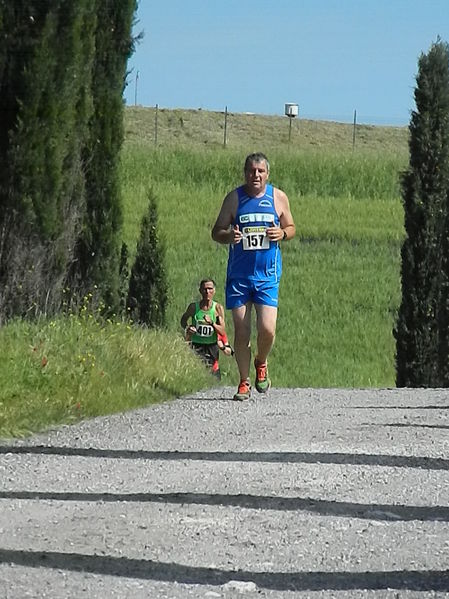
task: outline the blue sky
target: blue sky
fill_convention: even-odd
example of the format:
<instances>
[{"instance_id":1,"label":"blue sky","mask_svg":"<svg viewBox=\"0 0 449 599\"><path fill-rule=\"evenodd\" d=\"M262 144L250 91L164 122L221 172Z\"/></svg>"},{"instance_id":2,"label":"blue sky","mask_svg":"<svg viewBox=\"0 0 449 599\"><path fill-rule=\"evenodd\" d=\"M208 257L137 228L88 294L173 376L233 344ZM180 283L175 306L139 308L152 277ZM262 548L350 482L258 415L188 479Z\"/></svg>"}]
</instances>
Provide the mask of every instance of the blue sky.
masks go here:
<instances>
[{"instance_id":1,"label":"blue sky","mask_svg":"<svg viewBox=\"0 0 449 599\"><path fill-rule=\"evenodd\" d=\"M419 55L427 52L437 36L449 43L449 0L168 0L164 2L153 0L140 0L134 34L143 31L144 35L129 63L128 85L125 91L125 103L166 108L201 108L205 110L223 110L226 105L229 112L252 112L260 114L284 114L284 104L290 102L299 104L299 117L351 122L356 109L358 123L407 125L414 105L413 95Z\"/></svg>"}]
</instances>

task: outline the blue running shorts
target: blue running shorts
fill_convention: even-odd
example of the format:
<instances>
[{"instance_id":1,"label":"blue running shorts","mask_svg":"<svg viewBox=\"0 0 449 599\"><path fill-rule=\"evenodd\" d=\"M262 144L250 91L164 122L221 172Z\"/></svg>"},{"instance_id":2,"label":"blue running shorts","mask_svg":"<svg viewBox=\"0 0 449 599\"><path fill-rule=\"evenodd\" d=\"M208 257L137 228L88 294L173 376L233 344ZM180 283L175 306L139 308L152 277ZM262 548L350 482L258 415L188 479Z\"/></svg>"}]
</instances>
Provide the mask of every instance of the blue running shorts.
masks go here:
<instances>
[{"instance_id":1,"label":"blue running shorts","mask_svg":"<svg viewBox=\"0 0 449 599\"><path fill-rule=\"evenodd\" d=\"M246 279L234 279L226 283L226 308L229 310L242 306L249 302L256 304L278 307L278 300L279 282L267 281L254 281Z\"/></svg>"}]
</instances>

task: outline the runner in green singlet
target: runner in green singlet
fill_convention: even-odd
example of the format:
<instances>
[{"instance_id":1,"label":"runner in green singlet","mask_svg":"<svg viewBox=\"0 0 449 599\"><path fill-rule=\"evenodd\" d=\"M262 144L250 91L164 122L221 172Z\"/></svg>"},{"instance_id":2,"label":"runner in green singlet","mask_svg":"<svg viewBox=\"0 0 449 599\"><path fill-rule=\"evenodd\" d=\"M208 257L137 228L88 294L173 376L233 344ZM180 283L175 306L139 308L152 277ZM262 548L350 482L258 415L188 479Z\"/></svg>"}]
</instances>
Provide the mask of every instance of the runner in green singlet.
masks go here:
<instances>
[{"instance_id":1,"label":"runner in green singlet","mask_svg":"<svg viewBox=\"0 0 449 599\"><path fill-rule=\"evenodd\" d=\"M184 330L186 340L190 342L192 347L211 369L214 375L220 378L220 373L218 357L219 355L219 346L226 353L233 353L232 349L227 342L225 327L224 312L224 307L213 299L216 291L216 285L213 279L203 279L200 283L199 289L202 300L190 303L181 318L181 326ZM223 348L223 336L225 341Z\"/></svg>"}]
</instances>

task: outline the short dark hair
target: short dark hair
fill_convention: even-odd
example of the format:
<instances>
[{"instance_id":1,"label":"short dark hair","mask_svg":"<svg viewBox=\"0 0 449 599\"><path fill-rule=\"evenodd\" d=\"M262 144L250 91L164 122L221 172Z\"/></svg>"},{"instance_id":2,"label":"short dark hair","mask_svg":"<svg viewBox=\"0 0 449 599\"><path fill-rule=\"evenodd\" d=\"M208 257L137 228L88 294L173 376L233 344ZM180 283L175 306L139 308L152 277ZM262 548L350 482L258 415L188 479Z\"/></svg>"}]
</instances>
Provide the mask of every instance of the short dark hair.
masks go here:
<instances>
[{"instance_id":1,"label":"short dark hair","mask_svg":"<svg viewBox=\"0 0 449 599\"><path fill-rule=\"evenodd\" d=\"M266 164L267 170L269 173L270 167L268 159L264 153L260 152L256 152L251 154L250 154L246 157L244 167L244 169L245 173L248 169L251 163L255 162L256 163L265 162Z\"/></svg>"},{"instance_id":2,"label":"short dark hair","mask_svg":"<svg viewBox=\"0 0 449 599\"><path fill-rule=\"evenodd\" d=\"M200 290L204 285L205 283L210 282L213 284L214 288L216 288L216 284L214 280L211 278L205 278L200 281Z\"/></svg>"}]
</instances>

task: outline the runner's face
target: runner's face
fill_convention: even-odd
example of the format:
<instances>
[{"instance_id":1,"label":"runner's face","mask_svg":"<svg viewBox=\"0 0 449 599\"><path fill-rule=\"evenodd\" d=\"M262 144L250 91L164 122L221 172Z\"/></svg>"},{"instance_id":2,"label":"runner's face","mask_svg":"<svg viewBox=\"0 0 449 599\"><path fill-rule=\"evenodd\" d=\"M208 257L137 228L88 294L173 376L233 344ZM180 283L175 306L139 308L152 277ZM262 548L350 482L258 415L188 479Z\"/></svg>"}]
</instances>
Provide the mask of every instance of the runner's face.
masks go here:
<instances>
[{"instance_id":1,"label":"runner's face","mask_svg":"<svg viewBox=\"0 0 449 599\"><path fill-rule=\"evenodd\" d=\"M267 166L265 161L260 162L251 162L248 167L245 171L245 178L247 190L251 195L257 195L265 191L265 187L268 179L268 171Z\"/></svg>"},{"instance_id":2,"label":"runner's face","mask_svg":"<svg viewBox=\"0 0 449 599\"><path fill-rule=\"evenodd\" d=\"M211 282L206 282L205 284L201 286L200 291L201 294L203 299L207 299L211 300L213 297L215 293L215 288Z\"/></svg>"}]
</instances>

